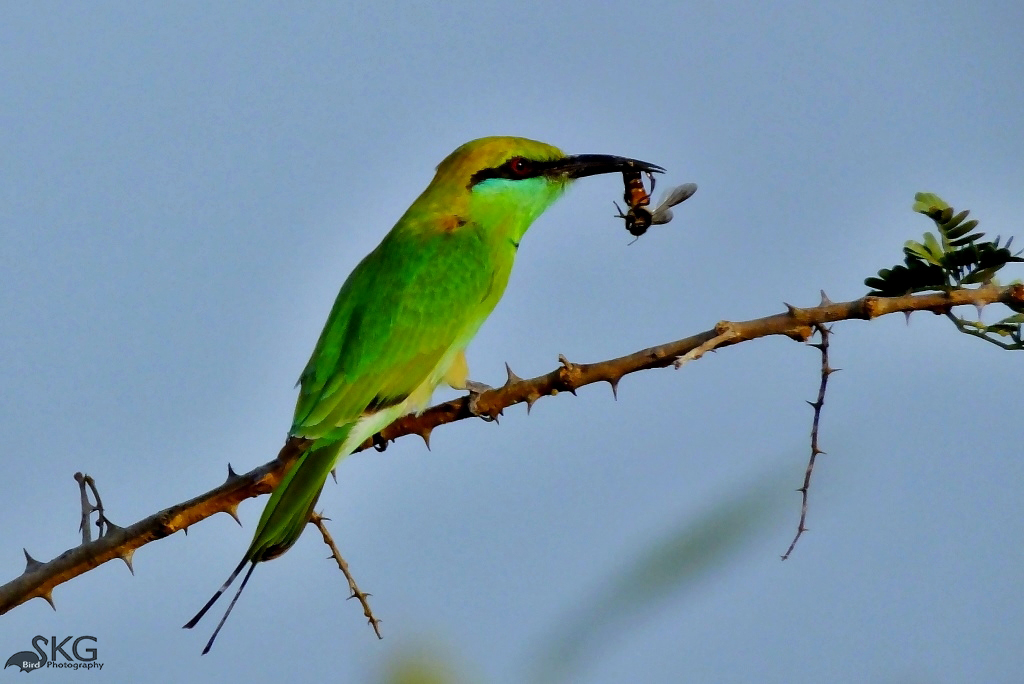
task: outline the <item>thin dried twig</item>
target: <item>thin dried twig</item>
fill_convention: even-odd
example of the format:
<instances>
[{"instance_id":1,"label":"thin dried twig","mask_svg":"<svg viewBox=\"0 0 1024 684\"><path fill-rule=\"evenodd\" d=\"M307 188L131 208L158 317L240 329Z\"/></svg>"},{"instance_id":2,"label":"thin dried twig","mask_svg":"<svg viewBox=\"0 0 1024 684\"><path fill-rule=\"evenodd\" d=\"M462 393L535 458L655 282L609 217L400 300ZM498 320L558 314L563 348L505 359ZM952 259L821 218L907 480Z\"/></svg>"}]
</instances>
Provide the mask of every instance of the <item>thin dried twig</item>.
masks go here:
<instances>
[{"instance_id":1,"label":"thin dried twig","mask_svg":"<svg viewBox=\"0 0 1024 684\"><path fill-rule=\"evenodd\" d=\"M346 562L324 523L329 519L320 514L314 512L311 516L310 523L316 526L320 532L325 543L331 549L332 557L334 558L347 580L351 594L348 598L356 598L362 606L365 615L379 640L382 638L379 628L380 621L374 615L368 602L369 594L361 591L355 581Z\"/></svg>"},{"instance_id":2,"label":"thin dried twig","mask_svg":"<svg viewBox=\"0 0 1024 684\"><path fill-rule=\"evenodd\" d=\"M112 526L103 537L68 550L48 562L28 561L24 573L0 587L0 615L37 596L52 602L52 589L114 558L131 559L131 553L140 546L182 530L216 513L232 514L242 500L271 492L289 466L310 443L293 437L284 444L277 458L242 475L229 472L228 480L219 487L158 512L125 528ZM804 342L810 337L815 325L850 319L868 320L896 312L927 311L942 314L959 305L982 306L999 302L1019 307L1024 306L1024 285L990 286L887 298L870 296L843 303L823 302L820 306L807 308L787 307L787 311L755 320L727 323L734 335L716 347L720 348L769 335L784 335ZM636 371L671 366L677 358L721 335L720 327L614 359L592 364L564 363L545 375L523 380L510 372L506 384L475 396L476 411L495 416L504 408L521 403L531 406L541 397L574 391L585 385L606 381L614 390L623 376ZM430 407L420 414L402 417L381 432L377 441L387 443L405 435L418 434L426 441L436 426L474 417L467 396ZM374 445L371 438L360 449Z\"/></svg>"},{"instance_id":3,"label":"thin dried twig","mask_svg":"<svg viewBox=\"0 0 1024 684\"><path fill-rule=\"evenodd\" d=\"M810 345L820 350L821 358L821 376L817 398L814 402L807 402L813 409L813 416L811 434L810 454L802 486L798 490L802 496L801 511L796 533L788 548L781 558L785 560L789 558L799 539L807 529L805 525L808 508L808 495L811 479L817 456L826 453L819 448L819 423L828 381L830 375L838 370L830 367L828 354L830 329L822 324L815 324L815 330L820 339L819 343Z\"/></svg>"},{"instance_id":4,"label":"thin dried twig","mask_svg":"<svg viewBox=\"0 0 1024 684\"><path fill-rule=\"evenodd\" d=\"M722 321L717 324L715 328L716 336L708 340L676 358L673 364L674 368L678 369L688 362L700 359L703 355L720 347L736 339L738 335L737 331L732 328L732 324L726 321Z\"/></svg>"},{"instance_id":5,"label":"thin dried twig","mask_svg":"<svg viewBox=\"0 0 1024 684\"><path fill-rule=\"evenodd\" d=\"M97 513L96 525L98 529L98 537L104 537L114 526L105 515L103 504L94 480L91 476L76 471L74 478L79 483L82 512L79 530L82 532L83 544L91 542L91 532L90 517L93 512ZM90 500L87 489L91 491L95 504Z\"/></svg>"},{"instance_id":6,"label":"thin dried twig","mask_svg":"<svg viewBox=\"0 0 1024 684\"><path fill-rule=\"evenodd\" d=\"M953 323L960 332L976 337L1009 351L1018 350L1022 349L1022 345L1019 340L1019 336L1012 342L1005 342L995 338L979 329L968 321L950 312L944 313Z\"/></svg>"},{"instance_id":7,"label":"thin dried twig","mask_svg":"<svg viewBox=\"0 0 1024 684\"><path fill-rule=\"evenodd\" d=\"M86 484L86 477L80 472L76 472L74 476L79 485L80 490L81 516L79 530L82 534L82 543L86 544L92 541L90 516L96 509L91 502L88 496Z\"/></svg>"}]
</instances>

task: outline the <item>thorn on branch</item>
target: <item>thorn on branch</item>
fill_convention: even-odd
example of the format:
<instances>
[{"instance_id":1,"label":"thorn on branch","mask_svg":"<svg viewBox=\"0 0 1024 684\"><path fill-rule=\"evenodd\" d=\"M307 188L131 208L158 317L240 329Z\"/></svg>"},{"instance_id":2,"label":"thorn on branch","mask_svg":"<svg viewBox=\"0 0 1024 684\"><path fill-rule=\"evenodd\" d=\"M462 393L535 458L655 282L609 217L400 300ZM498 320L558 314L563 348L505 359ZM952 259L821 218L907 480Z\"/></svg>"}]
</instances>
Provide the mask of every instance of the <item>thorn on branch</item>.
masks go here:
<instances>
[{"instance_id":1,"label":"thorn on branch","mask_svg":"<svg viewBox=\"0 0 1024 684\"><path fill-rule=\"evenodd\" d=\"M240 527L244 527L243 526L238 514L238 502L228 506L223 511L231 516Z\"/></svg>"},{"instance_id":2,"label":"thorn on branch","mask_svg":"<svg viewBox=\"0 0 1024 684\"><path fill-rule=\"evenodd\" d=\"M229 462L227 467L228 471L227 477L225 481L225 484L231 483L242 478L234 471L232 466L230 462Z\"/></svg>"},{"instance_id":3,"label":"thorn on branch","mask_svg":"<svg viewBox=\"0 0 1024 684\"><path fill-rule=\"evenodd\" d=\"M111 536L118 532L122 532L124 528L112 523L104 517L103 519L105 528L104 532L101 534L100 539L103 539Z\"/></svg>"},{"instance_id":4,"label":"thorn on branch","mask_svg":"<svg viewBox=\"0 0 1024 684\"><path fill-rule=\"evenodd\" d=\"M126 564L131 574L134 576L133 561L133 557L135 550L134 548L132 549L128 549L119 554L119 558Z\"/></svg>"},{"instance_id":5,"label":"thorn on branch","mask_svg":"<svg viewBox=\"0 0 1024 684\"><path fill-rule=\"evenodd\" d=\"M508 363L506 361L505 366L507 374L507 379L503 387L508 387L514 384L522 381L522 379L512 371Z\"/></svg>"},{"instance_id":6,"label":"thorn on branch","mask_svg":"<svg viewBox=\"0 0 1024 684\"><path fill-rule=\"evenodd\" d=\"M26 574L34 571L44 564L33 558L26 549L22 548L26 559L26 568L24 572Z\"/></svg>"}]
</instances>

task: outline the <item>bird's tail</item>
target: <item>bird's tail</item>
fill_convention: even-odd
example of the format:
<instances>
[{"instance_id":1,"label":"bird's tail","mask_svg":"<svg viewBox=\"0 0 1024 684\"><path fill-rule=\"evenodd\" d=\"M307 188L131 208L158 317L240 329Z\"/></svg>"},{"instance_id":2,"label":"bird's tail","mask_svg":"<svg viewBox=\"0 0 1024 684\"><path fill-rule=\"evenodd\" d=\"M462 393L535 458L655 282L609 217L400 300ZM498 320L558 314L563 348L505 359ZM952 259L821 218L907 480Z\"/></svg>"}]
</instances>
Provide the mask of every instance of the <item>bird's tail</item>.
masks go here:
<instances>
[{"instance_id":1,"label":"bird's tail","mask_svg":"<svg viewBox=\"0 0 1024 684\"><path fill-rule=\"evenodd\" d=\"M333 468L345 442L344 438L330 441L316 442L298 458L274 490L264 510L249 548L239 564L224 584L204 606L184 627L193 628L240 574L248 563L249 567L239 588L204 649L203 654L208 652L247 583L257 563L275 558L285 552L298 540L310 518L317 500L328 475Z\"/></svg>"},{"instance_id":2,"label":"bird's tail","mask_svg":"<svg viewBox=\"0 0 1024 684\"><path fill-rule=\"evenodd\" d=\"M209 652L216 638L226 621L239 597L246 585L256 564L244 558L222 586L204 606L189 622L185 624L184 628L189 629L193 628L233 582L248 562L249 567L240 586L202 652L203 656Z\"/></svg>"},{"instance_id":3,"label":"bird's tail","mask_svg":"<svg viewBox=\"0 0 1024 684\"><path fill-rule=\"evenodd\" d=\"M336 464L345 439L333 439L329 442L315 442L297 461L274 490L263 512L250 546L245 557L254 562L267 561L282 555L298 540L309 520L327 477Z\"/></svg>"}]
</instances>

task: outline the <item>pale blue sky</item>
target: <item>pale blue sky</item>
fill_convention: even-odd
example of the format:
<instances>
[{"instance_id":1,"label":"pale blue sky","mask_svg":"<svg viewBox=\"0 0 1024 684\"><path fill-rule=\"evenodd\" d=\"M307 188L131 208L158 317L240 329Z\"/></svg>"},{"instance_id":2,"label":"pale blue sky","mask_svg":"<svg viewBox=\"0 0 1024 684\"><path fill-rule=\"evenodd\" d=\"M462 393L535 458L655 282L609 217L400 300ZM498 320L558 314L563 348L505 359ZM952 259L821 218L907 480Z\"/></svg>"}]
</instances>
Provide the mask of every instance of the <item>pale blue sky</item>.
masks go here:
<instances>
[{"instance_id":1,"label":"pale blue sky","mask_svg":"<svg viewBox=\"0 0 1024 684\"><path fill-rule=\"evenodd\" d=\"M5 582L23 569L22 545L45 561L77 542L77 469L95 476L112 520L124 525L218 484L229 461L241 471L273 458L288 428L296 382L342 280L429 181L435 164L464 140L495 133L535 137L574 153L626 154L666 166L665 183L698 182L700 190L668 224L631 245L610 203L622 193L618 177L587 178L537 222L524 241L507 294L468 352L475 379L499 383L506 360L523 377L548 372L558 357L596 361L708 329L718 320L758 317L817 300L821 288L837 301L864 295L863 278L900 259L900 246L932 225L909 211L914 191L929 190L974 214L990 234L1021 234L1024 143L1024 10L1019 3L708 4L476 3L275 6L271 4L5 3L0 11L0 439L6 455L0 490L0 576ZM416 646L435 649L471 682L519 683L593 596L655 541L759 478L774 483L773 515L726 565L609 629L568 679L591 682L1012 682L1024 671L1024 523L1021 400L1024 359L956 333L944 319L920 314L836 325L833 380L822 422L822 458L812 492L809 532L789 562L778 561L795 527L818 367L817 352L781 338L743 344L684 367L627 377L615 403L604 386L510 410L499 426L474 421L438 429L429 453L416 438L346 460L320 500L332 529L382 623L384 642L375 640L316 535L308 534L283 558L259 567L211 655L198 655L216 620L180 629L238 563L265 499L241 505L244 530L223 515L137 552L134 578L117 562L56 589L57 612L36 600L0 618L0 657L28 648L34 634L96 635L103 681L376 681L388 659Z\"/></svg>"}]
</instances>

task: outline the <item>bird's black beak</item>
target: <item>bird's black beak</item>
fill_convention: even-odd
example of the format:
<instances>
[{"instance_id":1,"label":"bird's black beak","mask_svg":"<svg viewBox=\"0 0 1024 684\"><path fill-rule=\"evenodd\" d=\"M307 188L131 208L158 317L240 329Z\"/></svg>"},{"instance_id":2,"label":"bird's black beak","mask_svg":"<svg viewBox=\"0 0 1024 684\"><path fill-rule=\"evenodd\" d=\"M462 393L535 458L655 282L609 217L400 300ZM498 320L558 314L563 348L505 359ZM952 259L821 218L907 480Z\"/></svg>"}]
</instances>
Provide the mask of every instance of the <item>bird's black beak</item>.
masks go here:
<instances>
[{"instance_id":1,"label":"bird's black beak","mask_svg":"<svg viewBox=\"0 0 1024 684\"><path fill-rule=\"evenodd\" d=\"M630 170L662 173L666 170L658 165L634 159L610 155L585 154L566 157L562 159L549 162L544 170L545 175L562 175L572 179L601 174L621 172Z\"/></svg>"}]
</instances>

